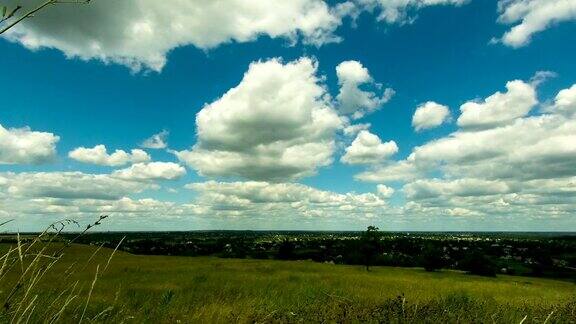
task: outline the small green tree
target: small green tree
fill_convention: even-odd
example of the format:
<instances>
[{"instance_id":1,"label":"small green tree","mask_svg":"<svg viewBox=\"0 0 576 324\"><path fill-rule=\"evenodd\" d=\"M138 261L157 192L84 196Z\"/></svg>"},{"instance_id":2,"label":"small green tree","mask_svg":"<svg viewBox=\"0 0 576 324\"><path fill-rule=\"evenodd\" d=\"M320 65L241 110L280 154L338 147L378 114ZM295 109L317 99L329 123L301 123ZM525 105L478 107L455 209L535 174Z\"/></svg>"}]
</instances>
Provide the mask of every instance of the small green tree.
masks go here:
<instances>
[{"instance_id":1,"label":"small green tree","mask_svg":"<svg viewBox=\"0 0 576 324\"><path fill-rule=\"evenodd\" d=\"M422 265L426 271L432 272L440 269L445 266L446 263L442 255L442 250L438 248L431 244L425 246L423 250L421 255L421 259Z\"/></svg>"},{"instance_id":2,"label":"small green tree","mask_svg":"<svg viewBox=\"0 0 576 324\"><path fill-rule=\"evenodd\" d=\"M469 273L475 275L491 277L495 277L497 268L494 262L491 258L480 251L475 251L465 257L461 262L461 267Z\"/></svg>"},{"instance_id":3,"label":"small green tree","mask_svg":"<svg viewBox=\"0 0 576 324\"><path fill-rule=\"evenodd\" d=\"M287 239L286 239L280 244L277 256L280 259L286 260L293 259L294 255L295 245L294 243Z\"/></svg>"},{"instance_id":4,"label":"small green tree","mask_svg":"<svg viewBox=\"0 0 576 324\"><path fill-rule=\"evenodd\" d=\"M372 265L375 258L381 250L381 243L380 241L381 235L378 227L372 226L368 226L367 230L363 233L360 239L360 250L363 256L367 272L370 270L370 266Z\"/></svg>"}]
</instances>

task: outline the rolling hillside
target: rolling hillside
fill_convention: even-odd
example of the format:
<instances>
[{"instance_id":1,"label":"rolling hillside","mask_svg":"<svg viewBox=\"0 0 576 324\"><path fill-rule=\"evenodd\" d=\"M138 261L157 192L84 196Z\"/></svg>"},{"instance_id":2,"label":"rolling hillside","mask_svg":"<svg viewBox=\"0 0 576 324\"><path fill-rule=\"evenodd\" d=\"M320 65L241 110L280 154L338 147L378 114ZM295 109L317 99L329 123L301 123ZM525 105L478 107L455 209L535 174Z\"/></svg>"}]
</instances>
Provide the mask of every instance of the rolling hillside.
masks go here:
<instances>
[{"instance_id":1,"label":"rolling hillside","mask_svg":"<svg viewBox=\"0 0 576 324\"><path fill-rule=\"evenodd\" d=\"M78 320L86 306L83 322L199 322L348 321L438 322L477 322L518 323L525 318L524 323L558 322L569 323L576 319L576 287L573 283L553 280L502 276L495 278L483 278L452 271L429 273L417 268L399 268L375 267L368 273L363 267L322 264L306 261L282 261L222 259L207 257L137 256L118 251L105 271L112 250L102 248L95 255L96 247L75 245L65 250L65 257L56 263L29 295L28 300L38 293L38 298L32 303L36 307L30 321L45 319L51 307L58 310L69 295L74 297L60 314L59 320L69 321ZM88 303L87 298L98 265L99 273ZM21 269L15 268L6 280L13 280ZM8 290L3 290L0 297L4 298Z\"/></svg>"}]
</instances>

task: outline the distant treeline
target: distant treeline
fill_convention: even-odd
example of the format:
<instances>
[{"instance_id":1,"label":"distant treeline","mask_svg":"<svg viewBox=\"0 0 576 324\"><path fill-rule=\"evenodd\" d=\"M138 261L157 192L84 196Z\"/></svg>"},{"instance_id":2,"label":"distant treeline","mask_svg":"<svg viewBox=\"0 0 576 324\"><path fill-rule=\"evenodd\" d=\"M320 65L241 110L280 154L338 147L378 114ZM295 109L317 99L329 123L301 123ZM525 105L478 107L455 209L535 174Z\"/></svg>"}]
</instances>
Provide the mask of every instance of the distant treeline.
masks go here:
<instances>
[{"instance_id":1,"label":"distant treeline","mask_svg":"<svg viewBox=\"0 0 576 324\"><path fill-rule=\"evenodd\" d=\"M84 235L76 242L85 244L100 245L114 248L121 239L125 237L120 249L135 254L191 256L216 256L227 258L283 259L284 260L310 260L340 264L376 265L410 267L423 267L431 271L442 269L457 269L483 275L507 274L516 275L541 276L576 280L576 235L548 233L403 233L377 232L376 240L366 241L365 232L278 232L252 231L214 231L212 232L163 232L93 233ZM2 235L0 242L6 242L14 238L8 235ZM76 234L64 234L64 237L72 237Z\"/></svg>"}]
</instances>

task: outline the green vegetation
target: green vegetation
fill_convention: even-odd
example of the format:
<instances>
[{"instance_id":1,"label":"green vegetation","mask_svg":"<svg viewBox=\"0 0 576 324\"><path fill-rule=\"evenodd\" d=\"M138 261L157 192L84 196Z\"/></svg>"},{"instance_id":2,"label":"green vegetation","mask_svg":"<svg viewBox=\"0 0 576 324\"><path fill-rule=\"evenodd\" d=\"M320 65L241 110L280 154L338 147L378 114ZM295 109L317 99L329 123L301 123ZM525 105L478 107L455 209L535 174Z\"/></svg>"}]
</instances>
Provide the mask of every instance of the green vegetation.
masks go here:
<instances>
[{"instance_id":1,"label":"green vegetation","mask_svg":"<svg viewBox=\"0 0 576 324\"><path fill-rule=\"evenodd\" d=\"M45 321L43 313L62 291L77 282L77 299L62 313L63 322L77 322L87 304L83 322L96 322L171 323L178 322L270 322L279 321L302 322L333 321L436 322L473 322L520 323L524 318L524 323L574 323L576 316L576 287L573 283L546 279L505 276L490 278L469 275L455 271L428 272L419 268L393 268L372 266L368 273L362 266L337 265L304 261L287 261L240 259L224 259L209 257L141 256L117 251L107 270L106 265L113 251L105 248L98 250L97 246L72 245L38 284L33 293L38 295L35 304L36 310L29 322ZM98 266L99 274L88 303L86 302ZM0 310L0 322L7 322L8 318ZM0 248L0 256L9 248L4 243ZM51 248L59 249L58 242ZM0 292L0 297L5 298L5 292ZM13 272L20 272L19 265Z\"/></svg>"},{"instance_id":2,"label":"green vegetation","mask_svg":"<svg viewBox=\"0 0 576 324\"><path fill-rule=\"evenodd\" d=\"M154 255L209 256L232 258L297 260L311 260L339 264L381 266L422 267L432 270L446 269L467 271L488 276L496 274L543 277L576 281L576 233L445 233L439 232L425 233L380 232L374 227L372 231L356 232L222 231L158 232L102 232L88 233L77 239L77 243L97 245L114 248L121 239L125 239L119 249L133 254ZM14 234L0 235L0 243L15 243ZM60 239L74 239L77 233L61 233ZM478 262L469 258L475 255L486 261ZM25 238L33 237L35 233L29 233Z\"/></svg>"},{"instance_id":3,"label":"green vegetation","mask_svg":"<svg viewBox=\"0 0 576 324\"><path fill-rule=\"evenodd\" d=\"M361 235L360 240L360 250L363 256L365 266L367 271L370 271L370 266L374 261L377 256L382 253L381 236L379 232L379 228L374 226L368 226L367 230Z\"/></svg>"},{"instance_id":4,"label":"green vegetation","mask_svg":"<svg viewBox=\"0 0 576 324\"><path fill-rule=\"evenodd\" d=\"M441 250L432 245L427 245L423 250L421 256L421 263L426 271L436 271L441 269L445 266L446 262L443 258L443 254Z\"/></svg>"}]
</instances>

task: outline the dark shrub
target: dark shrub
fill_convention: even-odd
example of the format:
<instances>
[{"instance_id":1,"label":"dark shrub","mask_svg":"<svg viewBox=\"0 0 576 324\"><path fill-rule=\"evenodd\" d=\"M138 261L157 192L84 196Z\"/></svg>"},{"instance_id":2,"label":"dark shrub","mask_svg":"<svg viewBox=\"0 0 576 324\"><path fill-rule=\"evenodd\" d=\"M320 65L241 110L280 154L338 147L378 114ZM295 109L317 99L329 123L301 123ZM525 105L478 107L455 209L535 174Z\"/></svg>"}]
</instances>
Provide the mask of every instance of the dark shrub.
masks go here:
<instances>
[{"instance_id":1,"label":"dark shrub","mask_svg":"<svg viewBox=\"0 0 576 324\"><path fill-rule=\"evenodd\" d=\"M479 251L470 254L464 258L461 262L461 268L471 274L478 275L482 276L495 277L496 275L497 268L494 262L487 256Z\"/></svg>"},{"instance_id":2,"label":"dark shrub","mask_svg":"<svg viewBox=\"0 0 576 324\"><path fill-rule=\"evenodd\" d=\"M443 257L443 252L441 249L437 248L432 245L427 245L423 250L421 257L421 263L425 270L430 272L438 270L444 267L446 263Z\"/></svg>"},{"instance_id":3,"label":"dark shrub","mask_svg":"<svg viewBox=\"0 0 576 324\"><path fill-rule=\"evenodd\" d=\"M294 243L286 239L280 244L277 257L284 260L289 260L294 258L294 253L295 247Z\"/></svg>"}]
</instances>

